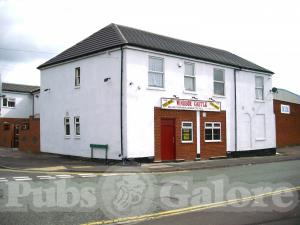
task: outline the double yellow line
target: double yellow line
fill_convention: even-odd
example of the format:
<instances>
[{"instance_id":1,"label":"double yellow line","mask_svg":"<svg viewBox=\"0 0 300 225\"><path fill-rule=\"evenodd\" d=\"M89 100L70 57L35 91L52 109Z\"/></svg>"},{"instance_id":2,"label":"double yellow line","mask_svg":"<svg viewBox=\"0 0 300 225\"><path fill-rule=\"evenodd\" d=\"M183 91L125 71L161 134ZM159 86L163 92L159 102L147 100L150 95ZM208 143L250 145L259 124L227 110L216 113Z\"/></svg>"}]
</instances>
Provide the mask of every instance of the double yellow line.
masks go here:
<instances>
[{"instance_id":1,"label":"double yellow line","mask_svg":"<svg viewBox=\"0 0 300 225\"><path fill-rule=\"evenodd\" d=\"M248 197L243 198L224 201L213 203L194 206L178 209L160 212L138 216L120 218L109 220L104 220L92 222L85 223L80 225L101 225L105 224L126 223L130 223L143 221L162 218L162 217L173 216L196 211L201 211L214 208L226 206L251 200L268 197L270 196L279 195L284 193L293 192L300 190L300 186L296 186L296 187L284 189L272 192L265 193L257 195L253 195Z\"/></svg>"}]
</instances>

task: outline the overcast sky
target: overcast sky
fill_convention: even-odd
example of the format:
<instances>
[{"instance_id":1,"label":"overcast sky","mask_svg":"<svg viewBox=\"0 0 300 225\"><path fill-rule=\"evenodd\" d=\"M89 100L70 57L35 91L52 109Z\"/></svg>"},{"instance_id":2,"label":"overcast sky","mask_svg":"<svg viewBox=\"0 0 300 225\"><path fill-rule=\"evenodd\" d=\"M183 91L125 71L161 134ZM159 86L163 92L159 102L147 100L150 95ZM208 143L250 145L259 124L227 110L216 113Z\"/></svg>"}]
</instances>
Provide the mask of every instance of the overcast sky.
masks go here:
<instances>
[{"instance_id":1,"label":"overcast sky","mask_svg":"<svg viewBox=\"0 0 300 225\"><path fill-rule=\"evenodd\" d=\"M153 32L193 42L227 50L275 72L273 79L273 86L285 88L300 95L300 73L298 69L300 62L300 0L209 0L205 1L199 0L131 0L47 0L0 0L0 70L3 82L9 82L39 85L39 72L35 67L112 22Z\"/></svg>"}]
</instances>

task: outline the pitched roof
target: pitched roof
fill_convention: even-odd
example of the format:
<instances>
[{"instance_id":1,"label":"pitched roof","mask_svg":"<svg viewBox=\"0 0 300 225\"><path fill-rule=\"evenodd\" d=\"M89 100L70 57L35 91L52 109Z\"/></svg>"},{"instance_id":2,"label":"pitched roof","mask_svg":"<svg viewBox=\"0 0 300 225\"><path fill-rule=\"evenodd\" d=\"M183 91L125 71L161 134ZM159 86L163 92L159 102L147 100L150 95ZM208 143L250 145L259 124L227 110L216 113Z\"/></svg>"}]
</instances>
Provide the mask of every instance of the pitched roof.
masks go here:
<instances>
[{"instance_id":1,"label":"pitched roof","mask_svg":"<svg viewBox=\"0 0 300 225\"><path fill-rule=\"evenodd\" d=\"M110 24L97 32L51 59L38 67L39 69L74 59L110 49L126 45L138 47L182 56L225 65L273 74L273 72L227 51L189 42L153 33L115 24Z\"/></svg>"},{"instance_id":2,"label":"pitched roof","mask_svg":"<svg viewBox=\"0 0 300 225\"><path fill-rule=\"evenodd\" d=\"M2 90L4 91L21 92L26 93L30 93L38 91L40 88L39 86L35 86L19 84L8 83L4 83L3 81L2 86Z\"/></svg>"},{"instance_id":3,"label":"pitched roof","mask_svg":"<svg viewBox=\"0 0 300 225\"><path fill-rule=\"evenodd\" d=\"M277 100L289 102L293 103L300 104L300 95L294 93L285 89L278 88L277 94L276 92L274 95L274 99Z\"/></svg>"}]
</instances>

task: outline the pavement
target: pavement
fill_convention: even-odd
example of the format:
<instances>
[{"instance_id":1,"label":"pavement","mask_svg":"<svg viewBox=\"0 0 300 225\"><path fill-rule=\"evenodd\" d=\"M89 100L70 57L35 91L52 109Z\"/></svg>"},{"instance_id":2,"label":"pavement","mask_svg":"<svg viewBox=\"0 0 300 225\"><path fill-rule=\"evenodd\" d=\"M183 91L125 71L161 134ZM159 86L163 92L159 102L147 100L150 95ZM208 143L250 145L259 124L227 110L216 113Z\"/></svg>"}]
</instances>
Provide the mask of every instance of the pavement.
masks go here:
<instances>
[{"instance_id":1,"label":"pavement","mask_svg":"<svg viewBox=\"0 0 300 225\"><path fill-rule=\"evenodd\" d=\"M245 157L208 160L191 161L181 162L157 163L142 163L130 162L124 165L120 162L112 161L107 165L101 160L94 161L87 158L73 157L44 153L37 154L22 152L16 149L4 148L0 148L0 168L10 170L44 172L72 172L95 173L119 173L158 172L167 172L184 171L205 169L212 168L220 168L236 166L260 164L285 161L296 160L300 160L300 146L292 146L294 147L277 148L277 155L267 156Z\"/></svg>"}]
</instances>

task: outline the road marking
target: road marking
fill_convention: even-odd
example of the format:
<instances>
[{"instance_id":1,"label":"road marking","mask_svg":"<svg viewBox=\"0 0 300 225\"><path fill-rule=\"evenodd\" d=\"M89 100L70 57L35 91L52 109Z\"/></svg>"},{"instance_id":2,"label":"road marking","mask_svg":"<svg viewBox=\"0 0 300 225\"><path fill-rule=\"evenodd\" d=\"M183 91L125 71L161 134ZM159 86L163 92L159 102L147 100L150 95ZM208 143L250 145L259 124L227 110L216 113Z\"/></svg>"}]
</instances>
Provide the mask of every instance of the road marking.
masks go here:
<instances>
[{"instance_id":1,"label":"road marking","mask_svg":"<svg viewBox=\"0 0 300 225\"><path fill-rule=\"evenodd\" d=\"M103 224L130 223L149 220L162 218L163 217L179 215L186 213L198 211L201 211L214 208L226 206L246 201L253 200L260 198L268 197L281 194L284 193L292 192L300 190L300 186L295 186L297 187L284 189L272 192L265 193L257 195L253 195L248 197L237 199L235 199L207 204L206 204L194 206L178 209L158 212L157 213L147 214L139 216L120 218L109 220L104 220L92 222L85 223L80 225L99 225Z\"/></svg>"},{"instance_id":2,"label":"road marking","mask_svg":"<svg viewBox=\"0 0 300 225\"><path fill-rule=\"evenodd\" d=\"M91 168L94 166L72 166L72 168L78 169Z\"/></svg>"},{"instance_id":3,"label":"road marking","mask_svg":"<svg viewBox=\"0 0 300 225\"><path fill-rule=\"evenodd\" d=\"M65 179L68 178L74 178L74 176L67 174L63 174L59 175L56 175L57 178Z\"/></svg>"},{"instance_id":4,"label":"road marking","mask_svg":"<svg viewBox=\"0 0 300 225\"><path fill-rule=\"evenodd\" d=\"M56 179L56 177L50 176L37 176L37 178L39 178L41 180L45 180Z\"/></svg>"},{"instance_id":5,"label":"road marking","mask_svg":"<svg viewBox=\"0 0 300 225\"><path fill-rule=\"evenodd\" d=\"M33 179L27 176L22 176L24 177L14 177L12 178L16 181L24 181L31 180Z\"/></svg>"},{"instance_id":6,"label":"road marking","mask_svg":"<svg viewBox=\"0 0 300 225\"><path fill-rule=\"evenodd\" d=\"M84 178L95 177L97 176L97 174L90 173L86 173L84 174L79 174L77 175Z\"/></svg>"},{"instance_id":7,"label":"road marking","mask_svg":"<svg viewBox=\"0 0 300 225\"><path fill-rule=\"evenodd\" d=\"M176 174L181 173L192 172L188 170L181 170L179 171L175 171L157 172L153 171L147 172L127 172L125 173L121 172L117 173L103 172L97 172L93 173L98 175L96 176L117 176L115 175L123 176L141 174L154 174L158 175L163 174L171 174L175 173ZM0 168L0 171L22 173L27 172L25 173L40 174L55 174L53 175L60 174L64 175L67 174L74 175L78 175L78 172L57 171L40 171L28 170L8 169L4 169Z\"/></svg>"},{"instance_id":8,"label":"road marking","mask_svg":"<svg viewBox=\"0 0 300 225\"><path fill-rule=\"evenodd\" d=\"M38 171L51 171L64 170L67 168L63 166L54 166L53 167L49 167L33 168L29 168L25 170Z\"/></svg>"}]
</instances>

